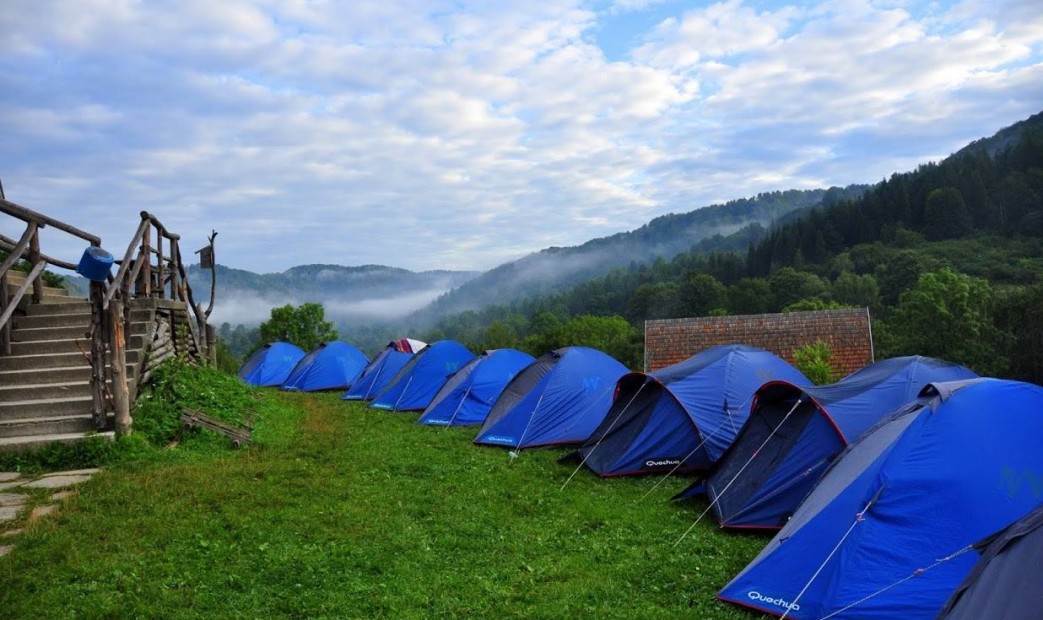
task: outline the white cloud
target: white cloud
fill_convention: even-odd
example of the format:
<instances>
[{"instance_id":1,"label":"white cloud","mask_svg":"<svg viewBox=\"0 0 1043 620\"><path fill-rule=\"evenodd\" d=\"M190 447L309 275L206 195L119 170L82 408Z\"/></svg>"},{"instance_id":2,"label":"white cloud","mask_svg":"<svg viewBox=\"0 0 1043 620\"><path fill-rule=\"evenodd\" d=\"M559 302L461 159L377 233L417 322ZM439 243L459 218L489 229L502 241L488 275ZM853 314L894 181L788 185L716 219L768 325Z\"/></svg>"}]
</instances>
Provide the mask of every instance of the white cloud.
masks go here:
<instances>
[{"instance_id":1,"label":"white cloud","mask_svg":"<svg viewBox=\"0 0 1043 620\"><path fill-rule=\"evenodd\" d=\"M674 3L623 0L595 9L581 0L540 3L333 1L130 2L118 0L18 1L0 3L0 130L6 138L0 164L9 198L101 234L119 254L143 209L154 213L196 248L217 228L220 261L243 268L272 272L303 263L386 264L411 268L484 268L550 245L569 245L638 226L653 217L766 190L871 181L937 156L1040 110L1042 21L1032 2L971 0L952 6L842 0L761 10L736 0L690 7L654 24L624 60L608 61L591 34L611 12L673 11ZM82 250L79 240L55 237L55 252L74 259Z\"/></svg>"}]
</instances>

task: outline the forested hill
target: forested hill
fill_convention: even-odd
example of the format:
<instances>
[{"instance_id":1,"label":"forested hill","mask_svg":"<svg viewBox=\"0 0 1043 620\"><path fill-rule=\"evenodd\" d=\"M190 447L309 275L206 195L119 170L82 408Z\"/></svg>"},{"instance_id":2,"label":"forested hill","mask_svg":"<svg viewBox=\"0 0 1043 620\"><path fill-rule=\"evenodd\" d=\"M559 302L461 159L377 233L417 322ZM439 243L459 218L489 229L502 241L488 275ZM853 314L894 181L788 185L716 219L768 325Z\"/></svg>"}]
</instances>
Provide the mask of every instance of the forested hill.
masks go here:
<instances>
[{"instance_id":1,"label":"forested hill","mask_svg":"<svg viewBox=\"0 0 1043 620\"><path fill-rule=\"evenodd\" d=\"M688 252L644 266L622 268L563 292L444 318L432 334L472 343L475 347L571 345L590 324L573 322L584 315L616 316L630 325L630 342L640 343L643 319L726 314L740 314L865 305L872 311L877 358L908 354L931 355L964 364L981 373L1043 382L1043 115L1037 115L936 163L923 165L913 172L893 175L858 198L814 209L777 227L745 251L704 254ZM612 342L627 342L627 338L613 333ZM620 345L617 356L634 350Z\"/></svg>"},{"instance_id":2,"label":"forested hill","mask_svg":"<svg viewBox=\"0 0 1043 620\"><path fill-rule=\"evenodd\" d=\"M579 246L569 247L551 247L492 269L440 298L421 313L425 316L436 316L510 302L525 297L565 290L580 283L603 275L617 267L646 264L658 258L668 259L697 247L700 252L742 249L763 236L771 224L786 215L818 206L829 205L861 195L868 186L852 186L847 188L777 191L707 207L680 214L670 214L656 218L638 229L592 240Z\"/></svg>"},{"instance_id":3,"label":"forested hill","mask_svg":"<svg viewBox=\"0 0 1043 620\"><path fill-rule=\"evenodd\" d=\"M1024 120L1002 129L992 136L974 141L956 153L956 157L976 152L983 152L992 157L1018 144L1025 133L1039 127L1043 127L1043 111Z\"/></svg>"}]
</instances>

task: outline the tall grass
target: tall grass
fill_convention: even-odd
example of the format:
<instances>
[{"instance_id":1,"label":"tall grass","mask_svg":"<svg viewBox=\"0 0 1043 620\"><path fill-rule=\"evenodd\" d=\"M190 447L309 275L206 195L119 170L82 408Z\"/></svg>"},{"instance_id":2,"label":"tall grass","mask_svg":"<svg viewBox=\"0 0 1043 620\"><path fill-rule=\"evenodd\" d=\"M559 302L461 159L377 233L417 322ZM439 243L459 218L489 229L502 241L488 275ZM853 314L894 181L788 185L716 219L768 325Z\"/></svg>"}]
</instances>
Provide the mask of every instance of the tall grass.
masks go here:
<instances>
[{"instance_id":1,"label":"tall grass","mask_svg":"<svg viewBox=\"0 0 1043 620\"><path fill-rule=\"evenodd\" d=\"M142 459L118 462L90 482L53 518L42 521L15 538L17 551L0 560L0 617L97 618L120 617L191 618L415 618L446 617L551 618L752 618L748 612L714 601L713 594L741 569L766 541L761 537L725 535L708 523L700 524L678 547L672 545L699 513L665 500L685 483L673 479L642 500L656 479L599 480L584 470L560 491L572 468L557 463L558 451L526 450L512 464L504 450L472 446L474 429L435 429L414 424L415 416L374 411L331 395L268 394L258 401L255 445L233 453L221 438L204 435Z\"/></svg>"}]
</instances>

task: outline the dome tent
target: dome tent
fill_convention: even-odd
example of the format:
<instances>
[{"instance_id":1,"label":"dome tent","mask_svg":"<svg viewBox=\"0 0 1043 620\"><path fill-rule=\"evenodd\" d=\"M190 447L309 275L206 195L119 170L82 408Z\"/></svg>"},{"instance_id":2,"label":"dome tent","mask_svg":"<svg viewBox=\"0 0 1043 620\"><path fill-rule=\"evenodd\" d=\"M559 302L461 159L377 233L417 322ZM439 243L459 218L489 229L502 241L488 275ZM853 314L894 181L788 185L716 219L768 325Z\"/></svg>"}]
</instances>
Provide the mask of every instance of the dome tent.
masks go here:
<instances>
[{"instance_id":1,"label":"dome tent","mask_svg":"<svg viewBox=\"0 0 1043 620\"><path fill-rule=\"evenodd\" d=\"M1037 508L1020 520L998 532L977 542L974 546L981 557L945 605L937 620L1038 620L1043 609L1043 571L1039 571L1039 561L1043 556L1043 502Z\"/></svg>"},{"instance_id":2,"label":"dome tent","mask_svg":"<svg viewBox=\"0 0 1043 620\"><path fill-rule=\"evenodd\" d=\"M280 388L289 391L316 391L345 389L354 382L369 361L364 354L351 344L339 341L322 344L302 359Z\"/></svg>"},{"instance_id":3,"label":"dome tent","mask_svg":"<svg viewBox=\"0 0 1043 620\"><path fill-rule=\"evenodd\" d=\"M894 412L846 449L765 549L717 595L721 599L765 612L797 619L831 617L848 619L933 618L975 564L973 543L1031 512L1040 502L1039 489L1026 482L1043 470L1043 452L1038 449L1043 432L1043 387L995 378L928 385L921 398Z\"/></svg>"},{"instance_id":4,"label":"dome tent","mask_svg":"<svg viewBox=\"0 0 1043 620\"><path fill-rule=\"evenodd\" d=\"M495 403L474 443L522 448L537 446L579 444L586 440L603 419L612 401L612 391L618 379L628 371L620 362L599 350L583 347L566 347L544 354L512 379Z\"/></svg>"},{"instance_id":5,"label":"dome tent","mask_svg":"<svg viewBox=\"0 0 1043 620\"><path fill-rule=\"evenodd\" d=\"M978 376L963 366L928 357L912 356L885 360L866 367L831 385L800 388L784 381L765 384L755 395L749 418L733 444L707 476L705 488L718 521L725 527L778 529L806 495L835 456L847 445L888 414L915 398L927 383L970 379ZM695 486L679 495L687 496L695 490Z\"/></svg>"},{"instance_id":6,"label":"dome tent","mask_svg":"<svg viewBox=\"0 0 1043 620\"><path fill-rule=\"evenodd\" d=\"M463 367L445 383L422 414L418 422L425 425L454 426L482 424L497 399L511 379L519 372L535 360L531 355L512 349L488 350Z\"/></svg>"},{"instance_id":7,"label":"dome tent","mask_svg":"<svg viewBox=\"0 0 1043 620\"><path fill-rule=\"evenodd\" d=\"M237 374L243 381L251 385L270 387L279 386L283 384L301 359L305 357L305 352L294 344L283 342L274 342L263 346L252 354L241 367Z\"/></svg>"},{"instance_id":8,"label":"dome tent","mask_svg":"<svg viewBox=\"0 0 1043 620\"><path fill-rule=\"evenodd\" d=\"M708 469L728 448L747 419L752 397L760 386L771 380L785 380L796 386L809 386L810 382L801 372L773 353L743 345L725 345L706 349L675 365L650 373L629 373L619 380L614 401L608 415L578 451L562 460L580 461L601 476L616 476L664 471L700 471Z\"/></svg>"},{"instance_id":9,"label":"dome tent","mask_svg":"<svg viewBox=\"0 0 1043 620\"><path fill-rule=\"evenodd\" d=\"M367 365L358 378L345 393L342 397L345 400L370 400L382 391L414 354L426 347L426 343L410 339L400 339L391 342Z\"/></svg>"},{"instance_id":10,"label":"dome tent","mask_svg":"<svg viewBox=\"0 0 1043 620\"><path fill-rule=\"evenodd\" d=\"M375 397L369 406L373 408L398 411L420 410L425 408L449 377L475 357L463 344L449 340L434 343L426 347L412 357L387 384L383 391Z\"/></svg>"}]
</instances>

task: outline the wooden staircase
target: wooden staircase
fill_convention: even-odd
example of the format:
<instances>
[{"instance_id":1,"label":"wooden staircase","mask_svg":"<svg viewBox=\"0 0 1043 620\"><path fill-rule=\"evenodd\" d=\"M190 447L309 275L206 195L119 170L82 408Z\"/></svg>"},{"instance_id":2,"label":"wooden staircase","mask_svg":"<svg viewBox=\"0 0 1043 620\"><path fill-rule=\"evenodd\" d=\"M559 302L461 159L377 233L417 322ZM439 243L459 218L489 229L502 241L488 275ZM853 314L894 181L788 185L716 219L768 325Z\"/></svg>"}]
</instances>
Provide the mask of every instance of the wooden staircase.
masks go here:
<instances>
[{"instance_id":1,"label":"wooden staircase","mask_svg":"<svg viewBox=\"0 0 1043 620\"><path fill-rule=\"evenodd\" d=\"M51 225L100 247L99 238L0 198L0 211L29 223L19 243L0 235L0 248L10 253L0 270L0 311L0 428L0 451L29 451L54 442L71 443L93 435L108 438L130 429L129 409L135 398L138 381L150 374L155 365L174 355L196 360L206 359L212 329L192 300L178 246L178 236L167 232L153 216L142 211L142 222L114 278L110 276L107 284L92 285L90 298L72 296L62 288L41 286L40 273L47 264L74 271L76 265L42 255L36 230ZM24 274L8 268L17 257L26 257L32 268L28 284ZM155 245L150 241L152 231L156 233Z\"/></svg>"},{"instance_id":2,"label":"wooden staircase","mask_svg":"<svg viewBox=\"0 0 1043 620\"><path fill-rule=\"evenodd\" d=\"M11 356L0 357L0 448L11 450L29 449L55 441L68 442L78 440L96 431L91 415L90 340L86 337L91 324L91 308L87 299L71 297L64 289L45 287L42 302L24 304L21 312L15 314L11 336ZM12 272L8 274L8 288L15 289L24 282L24 277Z\"/></svg>"},{"instance_id":3,"label":"wooden staircase","mask_svg":"<svg viewBox=\"0 0 1043 620\"><path fill-rule=\"evenodd\" d=\"M10 356L0 356L0 450L31 449L54 441L72 442L94 434L112 438L112 430L98 432L92 418L90 339L91 307L87 298L70 296L64 289L45 287L42 302L24 304L24 310L14 318ZM145 338L152 316L148 310L133 310L131 320L126 357L130 389L133 394L137 368L145 349ZM25 278L10 272L8 286L17 288Z\"/></svg>"}]
</instances>

